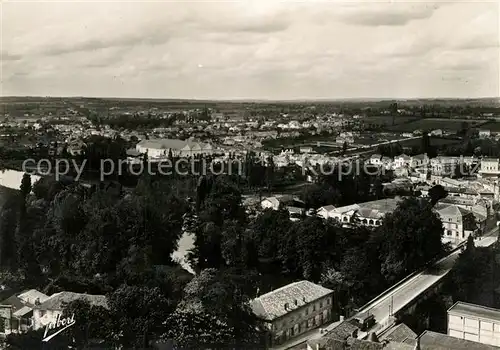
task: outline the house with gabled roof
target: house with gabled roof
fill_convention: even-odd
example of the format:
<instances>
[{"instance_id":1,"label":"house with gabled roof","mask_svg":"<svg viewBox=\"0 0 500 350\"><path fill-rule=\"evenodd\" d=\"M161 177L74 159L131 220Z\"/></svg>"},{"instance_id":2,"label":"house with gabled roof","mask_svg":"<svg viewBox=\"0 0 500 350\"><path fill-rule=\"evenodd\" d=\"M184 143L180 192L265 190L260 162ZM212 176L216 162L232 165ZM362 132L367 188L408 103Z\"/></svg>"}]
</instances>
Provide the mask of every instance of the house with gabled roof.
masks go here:
<instances>
[{"instance_id":1,"label":"house with gabled roof","mask_svg":"<svg viewBox=\"0 0 500 350\"><path fill-rule=\"evenodd\" d=\"M330 213L332 213L335 211L336 207L332 205L325 205L327 206L320 207L316 212L317 216L319 216L325 219L331 218Z\"/></svg>"},{"instance_id":2,"label":"house with gabled roof","mask_svg":"<svg viewBox=\"0 0 500 350\"><path fill-rule=\"evenodd\" d=\"M333 291L329 289L306 280L289 284L275 290L262 295L254 299L250 302L250 306L254 314L265 323L270 333L270 344L275 345L282 344L324 324L330 322L332 318L333 295Z\"/></svg>"},{"instance_id":3,"label":"house with gabled roof","mask_svg":"<svg viewBox=\"0 0 500 350\"><path fill-rule=\"evenodd\" d=\"M6 335L12 333L23 333L33 328L33 309L45 301L50 297L34 289L30 290L27 290L19 294L15 294L0 302L0 318L2 318L3 328L0 333Z\"/></svg>"},{"instance_id":4,"label":"house with gabled roof","mask_svg":"<svg viewBox=\"0 0 500 350\"><path fill-rule=\"evenodd\" d=\"M466 240L468 236L475 233L478 229L476 219L473 212L456 205L450 205L443 203L437 203L434 208L441 219L443 226L444 233L443 238L443 242L450 243L456 245Z\"/></svg>"}]
</instances>

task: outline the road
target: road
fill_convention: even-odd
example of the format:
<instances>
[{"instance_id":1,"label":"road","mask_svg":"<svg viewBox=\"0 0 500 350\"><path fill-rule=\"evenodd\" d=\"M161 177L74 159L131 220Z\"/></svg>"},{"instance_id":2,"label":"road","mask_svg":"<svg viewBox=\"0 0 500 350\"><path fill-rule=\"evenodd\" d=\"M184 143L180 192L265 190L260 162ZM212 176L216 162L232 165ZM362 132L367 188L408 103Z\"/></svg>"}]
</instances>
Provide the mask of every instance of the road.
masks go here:
<instances>
[{"instance_id":1,"label":"road","mask_svg":"<svg viewBox=\"0 0 500 350\"><path fill-rule=\"evenodd\" d=\"M378 333L384 330L390 315L391 305L392 303L392 313L394 314L406 306L418 296L424 292L444 277L451 269L455 263L460 253L460 249L440 260L432 267L420 273L409 279L391 292L376 299L371 303L362 309L359 313L368 313L374 315L377 324L374 328ZM484 236L475 240L475 246L489 246L496 242L498 229L495 227Z\"/></svg>"},{"instance_id":2,"label":"road","mask_svg":"<svg viewBox=\"0 0 500 350\"><path fill-rule=\"evenodd\" d=\"M391 292L382 294L360 310L359 313L369 313L375 316L376 324L372 329L379 333L387 328L390 314L390 308L392 302L392 313L395 313L403 308L445 276L451 269L455 263L460 253L460 249L445 257L437 262L430 268L409 278L399 286L395 288ZM298 349L303 345L303 349L307 348L305 344L308 340L319 339L322 335L318 329L307 333L282 346L273 348L273 350ZM495 227L479 239L475 239L475 245L484 247L489 246L497 241L497 236L498 228ZM329 325L323 328L329 331L336 327L338 322ZM367 333L362 333L357 336L362 339Z\"/></svg>"}]
</instances>

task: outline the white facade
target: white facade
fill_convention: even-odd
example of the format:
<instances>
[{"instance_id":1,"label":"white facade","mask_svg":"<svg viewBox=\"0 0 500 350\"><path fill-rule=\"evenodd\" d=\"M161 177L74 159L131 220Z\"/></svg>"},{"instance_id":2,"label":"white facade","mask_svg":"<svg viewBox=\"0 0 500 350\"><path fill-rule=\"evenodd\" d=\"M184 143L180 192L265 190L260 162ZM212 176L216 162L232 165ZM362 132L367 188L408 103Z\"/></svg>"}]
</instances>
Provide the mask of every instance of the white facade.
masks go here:
<instances>
[{"instance_id":1,"label":"white facade","mask_svg":"<svg viewBox=\"0 0 500 350\"><path fill-rule=\"evenodd\" d=\"M469 340L489 345L500 346L500 310L485 307L478 305L458 302L448 310L448 335L458 338Z\"/></svg>"},{"instance_id":2,"label":"white facade","mask_svg":"<svg viewBox=\"0 0 500 350\"><path fill-rule=\"evenodd\" d=\"M464 221L467 216L472 220L474 217L473 213L456 205L450 205L437 203L436 207L436 211L440 218L443 224L444 235L443 236L443 242L455 245L460 243L467 239L469 235L475 231L470 228L466 229L464 226Z\"/></svg>"},{"instance_id":3,"label":"white facade","mask_svg":"<svg viewBox=\"0 0 500 350\"><path fill-rule=\"evenodd\" d=\"M481 165L479 173L480 176L486 177L490 176L494 176L496 177L500 175L500 160L497 158L485 158L481 159Z\"/></svg>"},{"instance_id":4,"label":"white facade","mask_svg":"<svg viewBox=\"0 0 500 350\"><path fill-rule=\"evenodd\" d=\"M262 209L270 209L277 210L279 209L280 201L275 197L270 197L268 198L264 198L266 199L262 200L261 205Z\"/></svg>"},{"instance_id":5,"label":"white facade","mask_svg":"<svg viewBox=\"0 0 500 350\"><path fill-rule=\"evenodd\" d=\"M409 166L411 163L411 157L408 156L404 154L401 155L394 158L394 167L397 168L401 168Z\"/></svg>"}]
</instances>

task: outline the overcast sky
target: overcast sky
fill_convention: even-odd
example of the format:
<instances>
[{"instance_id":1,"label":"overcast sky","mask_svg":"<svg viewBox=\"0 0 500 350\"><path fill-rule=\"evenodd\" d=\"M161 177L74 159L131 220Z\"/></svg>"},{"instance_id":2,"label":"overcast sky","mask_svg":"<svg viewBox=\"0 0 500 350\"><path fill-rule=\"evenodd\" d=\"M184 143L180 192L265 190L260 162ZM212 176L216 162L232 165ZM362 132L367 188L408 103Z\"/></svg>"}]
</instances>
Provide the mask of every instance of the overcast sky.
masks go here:
<instances>
[{"instance_id":1,"label":"overcast sky","mask_svg":"<svg viewBox=\"0 0 500 350\"><path fill-rule=\"evenodd\" d=\"M158 98L270 99L329 98L499 97L499 4L494 2L431 3L415 2L372 3L362 2L295 2L263 0L259 1L92 2L3 2L2 7L2 95L153 97Z\"/></svg>"}]
</instances>

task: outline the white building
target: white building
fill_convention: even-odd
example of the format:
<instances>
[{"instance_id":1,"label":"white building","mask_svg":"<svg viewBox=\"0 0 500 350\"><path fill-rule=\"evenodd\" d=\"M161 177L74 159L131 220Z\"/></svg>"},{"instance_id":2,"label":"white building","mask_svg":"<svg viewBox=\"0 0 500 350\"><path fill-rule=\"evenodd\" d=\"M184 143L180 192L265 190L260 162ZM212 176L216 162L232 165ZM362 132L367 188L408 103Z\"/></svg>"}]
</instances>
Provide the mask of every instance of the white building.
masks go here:
<instances>
[{"instance_id":1,"label":"white building","mask_svg":"<svg viewBox=\"0 0 500 350\"><path fill-rule=\"evenodd\" d=\"M500 310L462 302L456 302L448 311L448 335L458 338L495 346L500 346Z\"/></svg>"},{"instance_id":2,"label":"white building","mask_svg":"<svg viewBox=\"0 0 500 350\"><path fill-rule=\"evenodd\" d=\"M402 154L394 158L394 167L397 168L401 168L410 166L412 158L409 156L405 154Z\"/></svg>"},{"instance_id":3,"label":"white building","mask_svg":"<svg viewBox=\"0 0 500 350\"><path fill-rule=\"evenodd\" d=\"M332 217L331 215L333 215L336 208L332 205L328 205L322 207L317 210L317 215L325 219Z\"/></svg>"},{"instance_id":4,"label":"white building","mask_svg":"<svg viewBox=\"0 0 500 350\"><path fill-rule=\"evenodd\" d=\"M261 205L262 209L270 209L277 210L279 209L280 201L275 197L269 197L262 200Z\"/></svg>"},{"instance_id":5,"label":"white building","mask_svg":"<svg viewBox=\"0 0 500 350\"><path fill-rule=\"evenodd\" d=\"M472 212L457 205L440 203L436 203L435 209L443 224L444 235L443 236L443 242L453 244L451 245L456 245L464 241L477 230L477 224L475 224L475 217Z\"/></svg>"},{"instance_id":6,"label":"white building","mask_svg":"<svg viewBox=\"0 0 500 350\"><path fill-rule=\"evenodd\" d=\"M489 138L491 135L491 131L488 129L483 129L479 130L479 137L482 138Z\"/></svg>"},{"instance_id":7,"label":"white building","mask_svg":"<svg viewBox=\"0 0 500 350\"><path fill-rule=\"evenodd\" d=\"M482 158L481 160L480 169L478 173L478 176L483 177L499 177L500 175L500 160L497 158Z\"/></svg>"},{"instance_id":8,"label":"white building","mask_svg":"<svg viewBox=\"0 0 500 350\"><path fill-rule=\"evenodd\" d=\"M151 139L149 140L141 140L136 146L136 151L143 154L147 153L149 158L166 158L171 152L173 156L187 157L205 154L205 155L214 153L214 147L209 143L197 142L191 139L186 140L166 139Z\"/></svg>"},{"instance_id":9,"label":"white building","mask_svg":"<svg viewBox=\"0 0 500 350\"><path fill-rule=\"evenodd\" d=\"M410 164L412 168L416 168L428 165L429 163L429 159L427 155L428 154L421 154L411 157L411 162Z\"/></svg>"}]
</instances>

